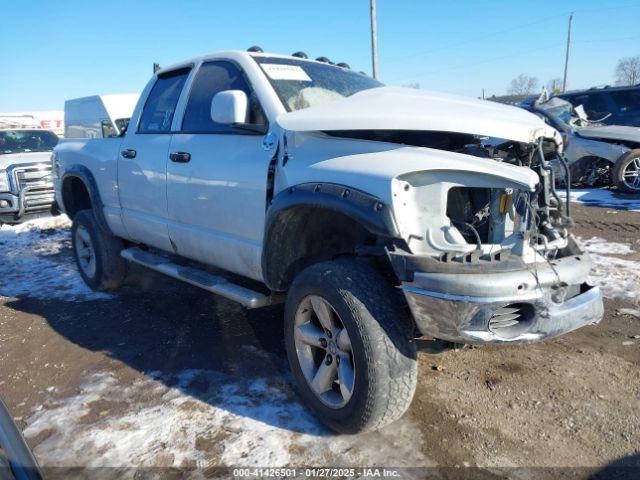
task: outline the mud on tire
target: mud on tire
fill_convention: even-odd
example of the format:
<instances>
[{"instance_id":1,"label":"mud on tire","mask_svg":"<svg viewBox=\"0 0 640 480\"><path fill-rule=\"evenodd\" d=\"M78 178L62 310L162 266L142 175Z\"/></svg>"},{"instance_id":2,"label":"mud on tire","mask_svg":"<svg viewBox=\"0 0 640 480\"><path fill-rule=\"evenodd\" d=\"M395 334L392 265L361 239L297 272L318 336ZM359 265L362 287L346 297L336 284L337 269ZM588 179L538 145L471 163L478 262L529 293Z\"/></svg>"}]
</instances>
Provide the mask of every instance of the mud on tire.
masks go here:
<instances>
[{"instance_id":1,"label":"mud on tire","mask_svg":"<svg viewBox=\"0 0 640 480\"><path fill-rule=\"evenodd\" d=\"M416 348L413 339L413 325L396 291L376 270L365 263L350 258L316 264L307 268L296 277L288 294L285 309L285 339L286 349L298 392L323 423L340 433L353 433L380 428L401 417L410 405L416 386L417 374ZM296 344L296 315L300 308L304 308L306 299L319 297L325 300L346 330L350 339L351 358L355 373L352 391L345 405L328 407L312 388L303 371ZM340 391L338 379L332 387Z\"/></svg>"},{"instance_id":2,"label":"mud on tire","mask_svg":"<svg viewBox=\"0 0 640 480\"><path fill-rule=\"evenodd\" d=\"M74 255L78 269L85 283L91 288L99 291L117 289L122 283L126 274L126 262L120 255L123 245L122 240L103 231L99 226L92 211L87 209L79 211L74 217L71 232Z\"/></svg>"}]
</instances>

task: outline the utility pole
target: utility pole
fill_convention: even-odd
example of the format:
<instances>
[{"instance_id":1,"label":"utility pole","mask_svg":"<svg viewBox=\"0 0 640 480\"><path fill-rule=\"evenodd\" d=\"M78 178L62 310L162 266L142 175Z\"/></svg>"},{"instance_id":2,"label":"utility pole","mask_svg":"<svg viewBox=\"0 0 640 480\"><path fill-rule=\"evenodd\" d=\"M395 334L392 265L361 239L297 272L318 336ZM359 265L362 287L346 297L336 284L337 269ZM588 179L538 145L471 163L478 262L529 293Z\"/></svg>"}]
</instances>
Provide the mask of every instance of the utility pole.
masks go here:
<instances>
[{"instance_id":1,"label":"utility pole","mask_svg":"<svg viewBox=\"0 0 640 480\"><path fill-rule=\"evenodd\" d=\"M378 66L377 43L377 38L376 15L376 0L370 0L370 8L371 30L372 61L373 78L376 79L378 78Z\"/></svg>"},{"instance_id":2,"label":"utility pole","mask_svg":"<svg viewBox=\"0 0 640 480\"><path fill-rule=\"evenodd\" d=\"M567 40L564 72L562 88L562 93L565 93L566 89L567 74L568 68L569 55L571 38L571 29L572 23L573 13L572 11L569 17L568 29Z\"/></svg>"}]
</instances>

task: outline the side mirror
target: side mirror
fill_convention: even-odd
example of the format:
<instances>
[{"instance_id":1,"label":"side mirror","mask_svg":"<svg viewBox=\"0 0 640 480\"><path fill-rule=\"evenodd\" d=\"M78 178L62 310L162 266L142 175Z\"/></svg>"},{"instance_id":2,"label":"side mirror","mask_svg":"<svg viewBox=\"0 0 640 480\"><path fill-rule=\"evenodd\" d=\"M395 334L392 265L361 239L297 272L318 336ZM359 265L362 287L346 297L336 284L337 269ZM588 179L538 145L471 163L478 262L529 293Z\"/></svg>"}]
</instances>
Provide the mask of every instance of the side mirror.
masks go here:
<instances>
[{"instance_id":1,"label":"side mirror","mask_svg":"<svg viewBox=\"0 0 640 480\"><path fill-rule=\"evenodd\" d=\"M217 123L233 125L234 124L243 124L246 122L248 110L248 99L246 94L240 90L228 90L217 93L212 99L210 112L212 120Z\"/></svg>"}]
</instances>

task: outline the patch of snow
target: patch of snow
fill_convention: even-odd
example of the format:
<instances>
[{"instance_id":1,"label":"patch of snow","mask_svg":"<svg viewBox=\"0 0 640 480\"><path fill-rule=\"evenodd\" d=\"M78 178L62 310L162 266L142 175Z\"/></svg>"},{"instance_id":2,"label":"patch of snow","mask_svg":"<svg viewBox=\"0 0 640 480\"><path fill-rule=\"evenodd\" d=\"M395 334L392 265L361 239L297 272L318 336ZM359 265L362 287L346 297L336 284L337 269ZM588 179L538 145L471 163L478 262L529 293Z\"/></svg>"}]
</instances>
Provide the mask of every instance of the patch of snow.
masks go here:
<instances>
[{"instance_id":1,"label":"patch of snow","mask_svg":"<svg viewBox=\"0 0 640 480\"><path fill-rule=\"evenodd\" d=\"M588 188L584 189L571 189L570 196L571 201L595 206L616 208L617 209L640 212L640 196L631 194L621 193L614 190L599 188ZM566 194L562 189L558 189L558 193L561 199L566 200Z\"/></svg>"},{"instance_id":2,"label":"patch of snow","mask_svg":"<svg viewBox=\"0 0 640 480\"><path fill-rule=\"evenodd\" d=\"M581 244L590 255L593 263L593 268L589 276L589 282L599 286L604 296L613 299L626 299L638 304L640 300L640 261L619 258L611 255L628 255L634 253L628 244L613 242L597 237L592 237L591 239L581 240Z\"/></svg>"},{"instance_id":3,"label":"patch of snow","mask_svg":"<svg viewBox=\"0 0 640 480\"><path fill-rule=\"evenodd\" d=\"M162 380L148 377L123 386L113 374L105 372L93 374L81 387L77 395L51 402L33 413L23 434L30 439L46 431L50 434L33 449L40 464L46 467L97 466L127 467L134 466L197 466L201 468L212 466L361 465L430 466L435 464L421 454L421 433L407 417L380 431L351 436L335 435L321 426L305 407L293 400L277 380L262 378L244 381L225 374L204 370L185 370L174 376L163 376Z\"/></svg>"},{"instance_id":4,"label":"patch of snow","mask_svg":"<svg viewBox=\"0 0 640 480\"><path fill-rule=\"evenodd\" d=\"M589 280L600 287L604 296L613 299L627 299L637 305L640 300L640 262L631 260L622 259L605 255L595 254L591 254L591 258L593 262L594 266L589 276Z\"/></svg>"},{"instance_id":5,"label":"patch of snow","mask_svg":"<svg viewBox=\"0 0 640 480\"><path fill-rule=\"evenodd\" d=\"M593 237L589 239L581 239L580 242L583 247L591 254L595 253L598 254L602 254L627 255L635 252L630 248L629 244L623 243L611 242L603 238L597 237Z\"/></svg>"},{"instance_id":6,"label":"patch of snow","mask_svg":"<svg viewBox=\"0 0 640 480\"><path fill-rule=\"evenodd\" d=\"M68 300L85 299L107 299L112 297L108 294L95 292L86 286L77 270L75 263L69 256L71 245L70 230L71 222L66 216L40 218L16 225L1 225L0 230L0 297L32 297L44 299L57 298Z\"/></svg>"}]
</instances>

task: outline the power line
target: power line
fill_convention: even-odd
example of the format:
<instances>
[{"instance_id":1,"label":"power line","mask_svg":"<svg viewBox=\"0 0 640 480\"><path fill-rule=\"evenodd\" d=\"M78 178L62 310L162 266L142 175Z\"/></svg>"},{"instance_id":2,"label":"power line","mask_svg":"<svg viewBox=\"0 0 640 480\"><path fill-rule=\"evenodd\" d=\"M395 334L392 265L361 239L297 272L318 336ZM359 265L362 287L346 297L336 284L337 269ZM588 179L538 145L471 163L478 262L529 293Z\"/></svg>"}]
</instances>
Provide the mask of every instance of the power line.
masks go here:
<instances>
[{"instance_id":1,"label":"power line","mask_svg":"<svg viewBox=\"0 0 640 480\"><path fill-rule=\"evenodd\" d=\"M390 79L383 79L392 82L394 81L405 80L421 76L437 74L445 71L461 69L494 62L496 61L508 59L544 50L549 48L553 48L565 45L565 42L559 42L527 50L519 51L515 53L483 60L478 62L461 64L437 69L413 74L409 76L393 77ZM604 39L584 40L572 40L572 44L579 43L601 43L640 39L640 35L634 36Z\"/></svg>"},{"instance_id":2,"label":"power line","mask_svg":"<svg viewBox=\"0 0 640 480\"><path fill-rule=\"evenodd\" d=\"M481 36L475 37L455 43L441 46L436 48L414 53L404 56L395 58L389 61L383 62L386 64L405 60L410 58L414 58L418 56L425 55L443 50L454 48L476 42L481 40L524 28L535 25L564 16L566 14L557 14L559 15L548 16L535 21L510 27L505 29L492 31L492 32Z\"/></svg>"},{"instance_id":3,"label":"power line","mask_svg":"<svg viewBox=\"0 0 640 480\"><path fill-rule=\"evenodd\" d=\"M584 40L574 41L571 43L598 43L617 42L621 41L630 40L640 39L640 34L635 36L621 37L606 39Z\"/></svg>"},{"instance_id":4,"label":"power line","mask_svg":"<svg viewBox=\"0 0 640 480\"><path fill-rule=\"evenodd\" d=\"M445 71L461 69L488 63L494 62L494 61L507 59L524 55L528 53L537 52L548 48L552 48L564 45L564 42L560 42L540 47L540 46L535 48L507 55L483 60L478 62L461 64L456 66L446 67L438 69L415 74L412 75L412 77L436 74ZM392 81L408 78L404 76L402 77L396 77L389 80Z\"/></svg>"},{"instance_id":5,"label":"power line","mask_svg":"<svg viewBox=\"0 0 640 480\"><path fill-rule=\"evenodd\" d=\"M557 14L545 17L529 22L499 30L494 30L487 34L467 39L459 42L443 45L439 47L393 58L382 63L386 64L391 64L428 54L433 53L466 45L482 40L510 32L541 24L554 19L565 17L573 13L587 14L626 8L640 8L640 4L625 4L620 5L597 8L578 9L573 11L567 11Z\"/></svg>"}]
</instances>

